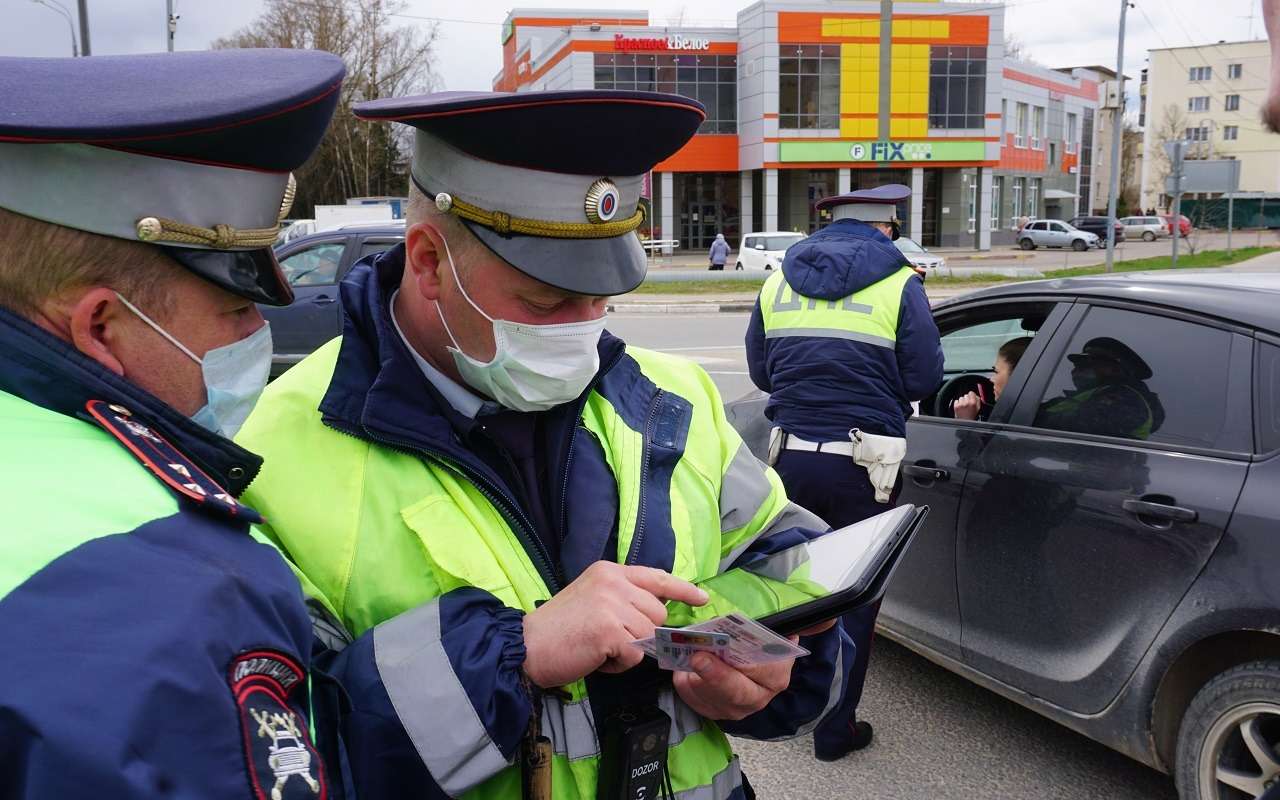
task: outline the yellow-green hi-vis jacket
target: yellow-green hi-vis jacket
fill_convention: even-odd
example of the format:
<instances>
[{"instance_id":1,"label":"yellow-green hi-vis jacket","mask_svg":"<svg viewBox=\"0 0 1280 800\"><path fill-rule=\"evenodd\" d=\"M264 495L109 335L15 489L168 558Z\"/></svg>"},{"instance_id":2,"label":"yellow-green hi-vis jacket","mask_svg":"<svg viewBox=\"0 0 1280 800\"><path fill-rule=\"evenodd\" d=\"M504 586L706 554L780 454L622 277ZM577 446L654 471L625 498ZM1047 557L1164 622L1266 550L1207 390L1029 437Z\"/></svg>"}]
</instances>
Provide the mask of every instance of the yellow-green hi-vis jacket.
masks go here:
<instances>
[{"instance_id":1,"label":"yellow-green hi-vis jacket","mask_svg":"<svg viewBox=\"0 0 1280 800\"><path fill-rule=\"evenodd\" d=\"M266 467L247 495L270 522L265 530L353 634L375 629L355 645L369 652L346 655L345 681L360 681L358 663L387 688L385 704L353 709L345 730L353 771L367 788L372 773L391 787L429 786L453 797L517 800L521 791L516 756L533 707L521 682L523 658L522 617L602 557L665 569L691 582L714 575L737 562L796 543L826 528L817 517L788 502L778 477L750 453L725 417L720 397L705 371L688 361L627 347L607 333L601 343L602 367L592 390L579 402L544 413L556 496L544 499L556 531L538 531L500 475L467 445L478 422L459 417L431 387L392 325L387 304L402 275L402 247L356 267L343 284L344 332L271 385L238 439L265 457ZM796 662L791 686L762 711L738 723L719 725L696 715L668 688L659 695L659 706L671 716L669 769L680 800L722 800L743 797L741 771L724 732L771 740L809 732L839 698L853 647L838 629L803 641L813 654ZM594 800L600 747L585 680L544 699L542 730L554 743L553 790L556 800ZM390 741L363 730L360 719L398 713L408 740ZM554 550L540 537L558 536Z\"/></svg>"}]
</instances>

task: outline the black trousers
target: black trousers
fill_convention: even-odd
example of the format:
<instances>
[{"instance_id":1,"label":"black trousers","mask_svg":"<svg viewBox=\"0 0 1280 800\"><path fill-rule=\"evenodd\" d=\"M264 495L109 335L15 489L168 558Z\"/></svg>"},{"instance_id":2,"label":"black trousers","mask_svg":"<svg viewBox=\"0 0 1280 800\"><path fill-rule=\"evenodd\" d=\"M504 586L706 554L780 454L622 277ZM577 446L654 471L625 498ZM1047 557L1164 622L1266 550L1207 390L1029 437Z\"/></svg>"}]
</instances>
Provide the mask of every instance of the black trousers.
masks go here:
<instances>
[{"instance_id":1,"label":"black trousers","mask_svg":"<svg viewBox=\"0 0 1280 800\"><path fill-rule=\"evenodd\" d=\"M844 527L892 509L897 491L889 504L876 503L874 489L866 471L846 455L785 450L781 452L775 468L782 480L789 499L815 513L833 528ZM861 698L868 666L875 622L880 606L879 602L842 616L842 624L855 645L854 664L838 705L814 731L815 747L828 750L840 748L852 739L857 707Z\"/></svg>"}]
</instances>

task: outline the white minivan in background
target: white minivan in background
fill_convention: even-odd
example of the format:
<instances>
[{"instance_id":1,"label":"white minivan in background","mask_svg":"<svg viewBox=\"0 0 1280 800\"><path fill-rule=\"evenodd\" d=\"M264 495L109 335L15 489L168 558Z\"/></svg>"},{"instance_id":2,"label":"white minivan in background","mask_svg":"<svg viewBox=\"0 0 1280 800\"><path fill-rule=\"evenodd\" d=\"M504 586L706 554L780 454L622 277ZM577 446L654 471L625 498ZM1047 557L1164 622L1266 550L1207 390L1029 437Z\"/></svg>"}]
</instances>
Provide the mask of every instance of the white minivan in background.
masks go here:
<instances>
[{"instance_id":1,"label":"white minivan in background","mask_svg":"<svg viewBox=\"0 0 1280 800\"><path fill-rule=\"evenodd\" d=\"M739 270L771 270L781 266L783 257L787 249L805 238L805 234L793 232L774 231L748 234L742 237L735 266Z\"/></svg>"},{"instance_id":2,"label":"white minivan in background","mask_svg":"<svg viewBox=\"0 0 1280 800\"><path fill-rule=\"evenodd\" d=\"M1157 216L1132 216L1122 218L1118 221L1125 227L1125 239L1135 239L1140 237L1145 241L1150 242L1164 236L1168 235L1168 227L1164 220Z\"/></svg>"}]
</instances>

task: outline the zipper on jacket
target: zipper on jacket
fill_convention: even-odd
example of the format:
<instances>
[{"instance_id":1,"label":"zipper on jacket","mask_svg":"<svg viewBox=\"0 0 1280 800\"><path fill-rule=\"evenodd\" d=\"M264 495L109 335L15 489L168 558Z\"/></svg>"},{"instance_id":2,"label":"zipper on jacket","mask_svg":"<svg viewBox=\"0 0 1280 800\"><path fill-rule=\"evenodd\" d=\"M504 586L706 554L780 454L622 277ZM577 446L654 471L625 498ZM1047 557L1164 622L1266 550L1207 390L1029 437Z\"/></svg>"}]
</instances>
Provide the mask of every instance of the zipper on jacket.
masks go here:
<instances>
[{"instance_id":1,"label":"zipper on jacket","mask_svg":"<svg viewBox=\"0 0 1280 800\"><path fill-rule=\"evenodd\" d=\"M647 505L647 494L650 460L653 437L654 421L662 399L666 392L659 388L649 406L643 435L642 446L643 452L640 476L640 492L638 502L637 520L631 545L625 563L631 564L637 556L644 537Z\"/></svg>"},{"instance_id":2,"label":"zipper on jacket","mask_svg":"<svg viewBox=\"0 0 1280 800\"><path fill-rule=\"evenodd\" d=\"M558 573L552 566L549 554L536 533L534 527L516 503L509 498L485 476L440 452L421 447L412 443L392 439L375 433L363 425L361 429L367 437L380 444L410 455L425 456L442 464L470 481L499 512L518 539L546 584L549 593L555 595L562 588ZM360 435L341 426L332 421L327 421L330 427L346 435L361 439Z\"/></svg>"}]
</instances>

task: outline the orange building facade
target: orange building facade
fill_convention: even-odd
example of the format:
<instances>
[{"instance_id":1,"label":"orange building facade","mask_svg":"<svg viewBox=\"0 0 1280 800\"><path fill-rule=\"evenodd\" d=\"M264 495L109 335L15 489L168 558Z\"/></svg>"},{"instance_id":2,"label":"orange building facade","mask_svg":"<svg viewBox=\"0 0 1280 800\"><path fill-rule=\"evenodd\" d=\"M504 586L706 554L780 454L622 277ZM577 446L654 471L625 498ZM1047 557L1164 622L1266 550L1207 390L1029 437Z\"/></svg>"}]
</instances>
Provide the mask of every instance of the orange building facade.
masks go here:
<instances>
[{"instance_id":1,"label":"orange building facade","mask_svg":"<svg viewBox=\"0 0 1280 800\"><path fill-rule=\"evenodd\" d=\"M736 27L669 28L650 25L647 12L575 10L512 10L503 28L503 67L492 83L498 91L620 89L677 93L697 99L708 109L707 121L685 148L655 168L650 185L653 238L678 241L681 250L704 250L717 233L724 233L736 249L738 237L751 231L812 231L826 222L814 205L825 196L893 181L911 186L912 197L900 210L906 232L927 246L991 247L1020 216L1075 215L1074 204L1044 205L1046 192L1061 201L1078 183L1079 140L1085 115L1073 103L1096 102L1097 84L1074 75L1004 61L1003 6L934 2L845 2L789 3L763 1L739 11ZM1061 139L1048 154L1046 131L1041 150L1008 139L1012 124L1006 94L1011 89L1019 97L1044 95L1038 106L1047 131L1061 117ZM1011 205L1015 179L1039 192L1022 188L1017 209ZM1075 115L1075 142L1067 142L1067 113Z\"/></svg>"}]
</instances>

